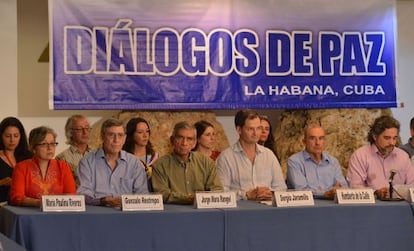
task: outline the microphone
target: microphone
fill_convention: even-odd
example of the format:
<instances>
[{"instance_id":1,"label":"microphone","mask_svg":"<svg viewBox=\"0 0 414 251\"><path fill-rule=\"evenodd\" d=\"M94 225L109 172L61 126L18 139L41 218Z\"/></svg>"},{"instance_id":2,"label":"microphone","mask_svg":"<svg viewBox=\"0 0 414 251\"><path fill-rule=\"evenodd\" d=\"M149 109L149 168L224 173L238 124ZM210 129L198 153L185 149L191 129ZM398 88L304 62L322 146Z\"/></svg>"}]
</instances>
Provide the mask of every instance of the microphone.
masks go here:
<instances>
[{"instance_id":1,"label":"microphone","mask_svg":"<svg viewBox=\"0 0 414 251\"><path fill-rule=\"evenodd\" d=\"M393 169L390 171L389 184L389 195L390 199L392 199L393 189L394 191L393 186L393 180L396 173L396 171L397 170Z\"/></svg>"}]
</instances>

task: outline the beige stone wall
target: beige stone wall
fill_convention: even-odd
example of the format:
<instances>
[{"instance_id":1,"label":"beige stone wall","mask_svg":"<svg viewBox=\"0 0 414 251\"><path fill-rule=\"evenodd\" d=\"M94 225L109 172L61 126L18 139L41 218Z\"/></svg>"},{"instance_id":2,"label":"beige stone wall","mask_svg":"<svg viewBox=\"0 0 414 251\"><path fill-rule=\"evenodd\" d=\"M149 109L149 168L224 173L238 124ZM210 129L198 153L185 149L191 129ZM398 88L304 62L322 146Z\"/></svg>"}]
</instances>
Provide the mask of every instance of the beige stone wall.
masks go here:
<instances>
[{"instance_id":1,"label":"beige stone wall","mask_svg":"<svg viewBox=\"0 0 414 251\"><path fill-rule=\"evenodd\" d=\"M112 117L119 119L126 125L131 118L137 117L141 117L147 120L150 125L151 131L150 139L156 150L162 155L169 153L172 150L170 142L170 138L174 125L181 121L186 121L193 124L200 120L205 120L213 124L215 128L217 144L216 149L217 150L221 151L229 146L228 140L224 132L222 125L216 120L216 116L214 112L204 111L206 112L201 111L193 112L189 111L165 112L155 112L125 111L114 114ZM100 128L103 121L108 118L104 118L93 125L93 129L91 139L91 147L97 147L100 145Z\"/></svg>"}]
</instances>

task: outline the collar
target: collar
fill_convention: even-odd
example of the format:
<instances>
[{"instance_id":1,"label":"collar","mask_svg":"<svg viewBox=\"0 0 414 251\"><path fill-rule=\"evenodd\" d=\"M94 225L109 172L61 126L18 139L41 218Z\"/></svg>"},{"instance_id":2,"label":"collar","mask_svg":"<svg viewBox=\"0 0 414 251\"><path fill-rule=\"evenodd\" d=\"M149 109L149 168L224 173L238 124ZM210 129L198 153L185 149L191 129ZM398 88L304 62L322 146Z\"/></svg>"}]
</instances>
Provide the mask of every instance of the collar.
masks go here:
<instances>
[{"instance_id":1,"label":"collar","mask_svg":"<svg viewBox=\"0 0 414 251\"><path fill-rule=\"evenodd\" d=\"M81 154L80 150L76 147L72 145L70 145L69 150L73 153L77 153ZM88 144L86 151L85 150L85 154L90 152L91 150L91 149Z\"/></svg>"},{"instance_id":2,"label":"collar","mask_svg":"<svg viewBox=\"0 0 414 251\"><path fill-rule=\"evenodd\" d=\"M172 152L171 155L176 162L180 164L180 166L183 166L184 167L186 163L187 163L191 162L194 154L196 154L196 153L192 151L189 153L189 157L187 161L182 160L175 152Z\"/></svg>"},{"instance_id":3,"label":"collar","mask_svg":"<svg viewBox=\"0 0 414 251\"><path fill-rule=\"evenodd\" d=\"M238 152L243 152L243 149L241 145L240 140L238 140L233 146L233 151ZM264 150L264 146L258 144L258 143L254 144L256 145L255 150L256 148L256 154L259 153L263 152Z\"/></svg>"},{"instance_id":4,"label":"collar","mask_svg":"<svg viewBox=\"0 0 414 251\"><path fill-rule=\"evenodd\" d=\"M309 160L313 161L313 160L310 155L310 154L307 150L303 150L303 155L305 160ZM325 152L323 151L322 153L321 162L328 162L329 164L329 160Z\"/></svg>"},{"instance_id":5,"label":"collar","mask_svg":"<svg viewBox=\"0 0 414 251\"><path fill-rule=\"evenodd\" d=\"M96 156L100 158L105 158L105 154L102 148L99 148L96 152ZM126 152L123 150L121 150L119 154L118 159L125 160L126 160Z\"/></svg>"}]
</instances>

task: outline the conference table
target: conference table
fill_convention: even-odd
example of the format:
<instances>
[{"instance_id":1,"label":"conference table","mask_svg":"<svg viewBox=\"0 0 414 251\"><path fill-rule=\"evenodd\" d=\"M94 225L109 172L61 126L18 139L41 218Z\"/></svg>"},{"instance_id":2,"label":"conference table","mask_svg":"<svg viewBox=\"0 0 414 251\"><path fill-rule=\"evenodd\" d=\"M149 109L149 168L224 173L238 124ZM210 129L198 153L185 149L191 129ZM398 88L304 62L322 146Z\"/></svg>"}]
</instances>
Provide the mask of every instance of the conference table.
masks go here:
<instances>
[{"instance_id":1,"label":"conference table","mask_svg":"<svg viewBox=\"0 0 414 251\"><path fill-rule=\"evenodd\" d=\"M26 251L26 249L19 245L15 242L12 240L8 238L4 235L0 233L0 250L3 251Z\"/></svg>"},{"instance_id":2,"label":"conference table","mask_svg":"<svg viewBox=\"0 0 414 251\"><path fill-rule=\"evenodd\" d=\"M0 208L0 231L30 251L44 250L93 251L115 250L126 251L132 250L159 251L169 250L180 251L222 251L313 250L317 251L332 250L350 250L354 251L381 250L387 251L392 250L414 250L414 217L412 204L405 202L388 202L378 201L374 204L339 205L327 200L315 200L315 206L291 207L273 207L250 201L237 201L237 208L221 209L197 209L188 205L164 205L163 211L138 211L128 212L106 207L87 206L85 212L42 212L36 208L30 208L7 206Z\"/></svg>"}]
</instances>

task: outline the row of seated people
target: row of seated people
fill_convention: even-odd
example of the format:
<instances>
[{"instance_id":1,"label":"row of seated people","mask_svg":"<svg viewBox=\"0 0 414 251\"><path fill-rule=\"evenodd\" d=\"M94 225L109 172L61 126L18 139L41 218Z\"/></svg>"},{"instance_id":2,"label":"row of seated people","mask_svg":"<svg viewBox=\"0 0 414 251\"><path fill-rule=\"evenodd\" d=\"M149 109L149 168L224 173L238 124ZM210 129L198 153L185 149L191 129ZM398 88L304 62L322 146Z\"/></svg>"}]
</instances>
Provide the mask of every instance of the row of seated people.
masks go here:
<instances>
[{"instance_id":1,"label":"row of seated people","mask_svg":"<svg viewBox=\"0 0 414 251\"><path fill-rule=\"evenodd\" d=\"M204 120L192 125L186 122L177 123L172 131L171 141L173 152L161 157L155 152L149 140L150 134L149 124L142 118L131 119L125 129L121 121L109 119L102 124L101 132L102 146L94 151L88 147L91 128L86 118L81 115L75 115L69 118L65 127L69 148L55 157L56 134L52 129L43 126L31 130L27 144L24 128L18 119L11 117L4 119L0 124L1 145L0 160L0 184L2 200L10 200L12 205L39 206L41 196L47 194L85 194L87 204L119 207L121 203L120 196L126 194L156 192L161 193L165 203L192 204L196 191L234 191L239 199L260 200L270 200L273 190L286 190L287 186L275 153L263 145L271 130L269 121L252 110L240 110L235 117L235 126L240 138L236 143L221 153L212 151L214 143L214 126ZM312 190L316 198L332 198L339 187L372 187L379 198L387 198L389 173L395 172L394 184L414 184L414 168L406 152L395 147L397 140L400 126L398 121L388 116L382 116L374 121L368 134L369 144L358 149L352 154L346 179L343 175L338 160L324 151L326 141L324 129L319 125L308 125L304 131L304 150L291 156L288 161L287 184L295 189Z\"/></svg>"}]
</instances>

